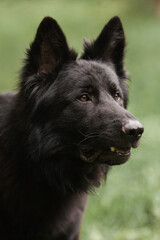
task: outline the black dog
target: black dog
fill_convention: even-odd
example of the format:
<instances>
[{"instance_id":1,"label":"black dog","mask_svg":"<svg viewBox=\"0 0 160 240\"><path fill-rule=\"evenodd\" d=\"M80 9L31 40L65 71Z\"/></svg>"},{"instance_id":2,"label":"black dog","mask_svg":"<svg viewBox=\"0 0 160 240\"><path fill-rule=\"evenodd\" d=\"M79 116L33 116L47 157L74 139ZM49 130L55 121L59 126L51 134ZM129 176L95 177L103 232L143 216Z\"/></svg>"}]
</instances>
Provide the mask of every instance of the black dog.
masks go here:
<instances>
[{"instance_id":1,"label":"black dog","mask_svg":"<svg viewBox=\"0 0 160 240\"><path fill-rule=\"evenodd\" d=\"M34 41L27 52L27 58L21 74L21 79L18 92L2 94L0 98L0 240L52 240L77 240L79 236L79 231L82 217L85 207L88 192L94 187L99 185L101 180L104 179L110 166L123 163L129 159L131 147L137 147L143 131L141 123L125 109L127 105L128 95L126 80L126 74L123 64L125 41L122 25L118 17L112 18L104 28L96 40L91 43L86 41L84 45L84 51L80 59L76 60L77 54L68 47L65 36L56 21L47 16L40 24Z\"/></svg>"}]
</instances>

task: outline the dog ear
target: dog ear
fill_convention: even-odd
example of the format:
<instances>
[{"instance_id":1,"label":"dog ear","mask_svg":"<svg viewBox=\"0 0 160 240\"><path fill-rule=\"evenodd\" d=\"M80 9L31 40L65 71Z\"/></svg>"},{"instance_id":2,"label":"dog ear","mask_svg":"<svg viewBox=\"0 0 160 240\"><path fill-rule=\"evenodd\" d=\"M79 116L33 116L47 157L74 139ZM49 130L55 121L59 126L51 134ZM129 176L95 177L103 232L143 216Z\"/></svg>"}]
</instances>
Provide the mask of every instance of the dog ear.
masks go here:
<instances>
[{"instance_id":1,"label":"dog ear","mask_svg":"<svg viewBox=\"0 0 160 240\"><path fill-rule=\"evenodd\" d=\"M34 41L31 45L29 50L27 50L27 57L24 68L23 68L22 72L22 76L25 77L32 76L30 75L36 74L43 77L48 74L52 73L56 74L60 69L64 63L70 60L75 60L77 56L75 52L74 51L69 49L65 36L60 27L56 21L50 17L45 17L40 24Z\"/></svg>"},{"instance_id":2,"label":"dog ear","mask_svg":"<svg viewBox=\"0 0 160 240\"><path fill-rule=\"evenodd\" d=\"M102 31L96 40L90 43L89 42L88 40L84 42L84 52L81 57L83 59L89 59L96 60L100 59L103 61L110 61L114 64L117 74L122 78L125 73L123 66L124 51L125 45L125 38L123 29L122 24L119 18L119 17L116 16L111 19L104 27Z\"/></svg>"}]
</instances>

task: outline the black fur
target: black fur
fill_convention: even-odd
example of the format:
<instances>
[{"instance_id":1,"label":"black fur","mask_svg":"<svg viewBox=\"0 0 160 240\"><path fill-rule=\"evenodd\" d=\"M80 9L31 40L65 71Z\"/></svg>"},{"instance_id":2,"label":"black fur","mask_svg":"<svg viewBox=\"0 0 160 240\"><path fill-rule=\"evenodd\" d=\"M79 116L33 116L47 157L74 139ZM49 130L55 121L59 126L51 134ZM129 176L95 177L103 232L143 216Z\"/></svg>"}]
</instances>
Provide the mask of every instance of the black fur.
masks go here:
<instances>
[{"instance_id":1,"label":"black fur","mask_svg":"<svg viewBox=\"0 0 160 240\"><path fill-rule=\"evenodd\" d=\"M27 51L27 56L21 74L21 78L18 92L5 93L0 96L0 240L15 240L78 240L80 226L87 199L88 192L94 187L98 187L106 175L111 165L119 164L128 160L129 156L121 152L113 153L109 150L112 146L127 152L130 147L137 147L143 128L135 134L135 126L128 134L128 127L123 128L129 120L138 121L125 109L128 101L128 90L126 82L126 74L123 64L125 41L124 33L120 19L116 17L112 18L95 41L91 42L85 42L84 51L80 59L76 59L77 55L74 50L69 48L64 35L57 22L50 17L46 17L39 26L35 39Z\"/></svg>"}]
</instances>

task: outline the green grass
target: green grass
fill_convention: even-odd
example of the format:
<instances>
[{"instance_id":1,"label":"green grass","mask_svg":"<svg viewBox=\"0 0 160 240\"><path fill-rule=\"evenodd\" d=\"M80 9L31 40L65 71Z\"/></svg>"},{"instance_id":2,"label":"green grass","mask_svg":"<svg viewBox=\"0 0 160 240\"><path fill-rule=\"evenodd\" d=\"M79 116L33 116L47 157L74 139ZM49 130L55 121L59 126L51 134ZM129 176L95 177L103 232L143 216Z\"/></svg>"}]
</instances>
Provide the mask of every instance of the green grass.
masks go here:
<instances>
[{"instance_id":1,"label":"green grass","mask_svg":"<svg viewBox=\"0 0 160 240\"><path fill-rule=\"evenodd\" d=\"M159 240L160 232L160 163L159 159L160 137L160 130L159 126L160 118L160 112L159 108L160 98L160 75L159 70L160 48L160 20L155 14L151 5L151 1L137 0L133 1L129 0L101 0L75 1L71 0L21 1L6 1L0 0L0 67L1 71L0 84L0 91L15 89L18 78L18 72L22 64L25 50L33 39L38 25L41 20L44 16L49 15L57 19L67 36L68 42L79 51L82 52L82 41L84 36L93 39L100 31L109 18L118 14L121 18L125 29L127 41L126 60L126 66L130 73L131 79L129 83L130 91L130 99L129 110L141 120L145 128L145 132L140 147L133 151L131 160L127 164L112 168L108 176L107 183L97 190L96 194L92 194L89 201L87 210L82 228L82 239L89 240Z\"/></svg>"}]
</instances>

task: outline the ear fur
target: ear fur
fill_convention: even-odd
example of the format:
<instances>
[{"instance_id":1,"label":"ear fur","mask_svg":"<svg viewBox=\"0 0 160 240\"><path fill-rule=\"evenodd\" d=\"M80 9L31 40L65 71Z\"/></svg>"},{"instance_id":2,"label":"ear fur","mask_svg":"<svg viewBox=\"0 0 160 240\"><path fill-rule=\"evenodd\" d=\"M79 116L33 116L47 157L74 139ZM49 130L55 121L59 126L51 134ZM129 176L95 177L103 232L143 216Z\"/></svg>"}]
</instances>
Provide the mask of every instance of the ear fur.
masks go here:
<instances>
[{"instance_id":1,"label":"ear fur","mask_svg":"<svg viewBox=\"0 0 160 240\"><path fill-rule=\"evenodd\" d=\"M123 63L125 44L125 37L121 21L120 21L119 17L116 16L111 19L104 27L102 31L96 40L90 43L88 41L85 41L84 46L84 51L81 57L82 59L86 59L97 60L99 59L105 62L110 61L114 64L117 74L121 77L125 77L125 72L123 68Z\"/></svg>"},{"instance_id":2,"label":"ear fur","mask_svg":"<svg viewBox=\"0 0 160 240\"><path fill-rule=\"evenodd\" d=\"M29 50L27 50L27 58L25 62L25 65L22 72L22 76L30 76L34 74L40 75L44 76L51 73L56 74L60 69L65 62L76 59L77 55L74 51L69 49L65 36L60 27L56 21L50 17L45 17L39 25L35 39L31 45Z\"/></svg>"}]
</instances>

